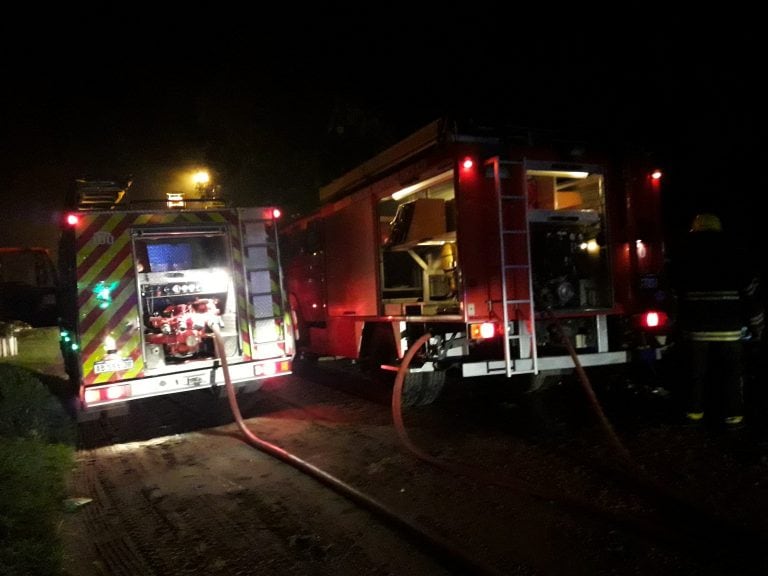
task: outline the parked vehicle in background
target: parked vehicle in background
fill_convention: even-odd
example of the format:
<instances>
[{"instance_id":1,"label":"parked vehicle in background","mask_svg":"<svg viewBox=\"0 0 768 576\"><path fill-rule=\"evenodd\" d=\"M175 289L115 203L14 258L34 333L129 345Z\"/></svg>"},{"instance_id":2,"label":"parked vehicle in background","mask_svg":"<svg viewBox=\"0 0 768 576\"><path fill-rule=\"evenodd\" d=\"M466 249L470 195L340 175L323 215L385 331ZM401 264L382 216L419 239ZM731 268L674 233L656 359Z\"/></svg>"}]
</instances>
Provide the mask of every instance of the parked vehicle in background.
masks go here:
<instances>
[{"instance_id":1,"label":"parked vehicle in background","mask_svg":"<svg viewBox=\"0 0 768 576\"><path fill-rule=\"evenodd\" d=\"M58 313L56 295L57 279L56 268L48 250L40 247L0 247L0 320L25 322L34 327L56 326Z\"/></svg>"}]
</instances>

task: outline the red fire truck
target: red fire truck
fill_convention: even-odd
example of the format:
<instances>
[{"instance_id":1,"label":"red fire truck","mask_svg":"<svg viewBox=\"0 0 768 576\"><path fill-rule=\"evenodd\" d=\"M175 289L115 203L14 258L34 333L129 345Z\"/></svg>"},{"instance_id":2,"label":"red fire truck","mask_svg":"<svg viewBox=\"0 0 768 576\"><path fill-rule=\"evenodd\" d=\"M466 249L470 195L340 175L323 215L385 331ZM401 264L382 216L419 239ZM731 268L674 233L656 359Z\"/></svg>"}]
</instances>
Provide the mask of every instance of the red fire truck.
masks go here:
<instances>
[{"instance_id":1,"label":"red fire truck","mask_svg":"<svg viewBox=\"0 0 768 576\"><path fill-rule=\"evenodd\" d=\"M597 150L582 142L524 130L486 129L440 118L321 189L319 210L286 225L282 230L289 303L294 323L298 359L325 356L353 359L363 368L397 370L411 344L428 332L430 337L409 364L403 401L411 404L433 402L443 385L447 368L457 368L462 378L502 375L529 385L545 376L574 370L573 349L582 367L628 364L637 348L661 350L664 342L663 276L664 260L659 173L650 159L613 148Z\"/></svg>"},{"instance_id":2,"label":"red fire truck","mask_svg":"<svg viewBox=\"0 0 768 576\"><path fill-rule=\"evenodd\" d=\"M283 283L277 233L278 209L271 207L231 208L219 200L182 201L175 199L160 203L123 200L128 186L110 181L79 181L62 232L59 246L61 351L70 381L78 384L81 415L130 400L224 384L224 375L214 342L216 327L223 342L232 382L239 385L291 373L293 348L292 332L286 329Z\"/></svg>"}]
</instances>

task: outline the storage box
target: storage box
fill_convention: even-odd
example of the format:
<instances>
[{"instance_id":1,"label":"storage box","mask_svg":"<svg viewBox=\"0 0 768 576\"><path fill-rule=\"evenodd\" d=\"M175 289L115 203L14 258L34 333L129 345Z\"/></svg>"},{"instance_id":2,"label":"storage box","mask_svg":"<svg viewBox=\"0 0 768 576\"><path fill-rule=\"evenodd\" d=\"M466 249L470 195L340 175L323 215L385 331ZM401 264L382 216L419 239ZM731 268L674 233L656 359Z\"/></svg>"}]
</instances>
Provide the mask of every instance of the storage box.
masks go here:
<instances>
[{"instance_id":1,"label":"storage box","mask_svg":"<svg viewBox=\"0 0 768 576\"><path fill-rule=\"evenodd\" d=\"M435 237L446 233L446 216L445 201L441 199L429 199L425 198L406 203L400 206L392 223L392 233L390 237L390 244L401 244L417 242Z\"/></svg>"}]
</instances>

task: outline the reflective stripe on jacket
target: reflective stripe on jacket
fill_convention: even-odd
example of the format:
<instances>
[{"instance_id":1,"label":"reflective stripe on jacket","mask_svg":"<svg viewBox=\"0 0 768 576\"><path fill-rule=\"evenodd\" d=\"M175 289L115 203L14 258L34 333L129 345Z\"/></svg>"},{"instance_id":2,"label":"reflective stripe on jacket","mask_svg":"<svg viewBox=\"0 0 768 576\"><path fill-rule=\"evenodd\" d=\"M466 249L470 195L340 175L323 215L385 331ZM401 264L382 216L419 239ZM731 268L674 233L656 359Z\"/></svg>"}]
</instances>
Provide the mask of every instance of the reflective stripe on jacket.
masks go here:
<instances>
[{"instance_id":1,"label":"reflective stripe on jacket","mask_svg":"<svg viewBox=\"0 0 768 576\"><path fill-rule=\"evenodd\" d=\"M692 331L684 332L684 336L691 341L706 342L716 342L739 341L742 337L742 330L736 331L726 331L700 332Z\"/></svg>"},{"instance_id":2,"label":"reflective stripe on jacket","mask_svg":"<svg viewBox=\"0 0 768 576\"><path fill-rule=\"evenodd\" d=\"M681 309L686 320L683 332L689 339L697 341L735 341L741 339L741 330L746 324L744 305L738 290L690 290L683 293L681 299Z\"/></svg>"},{"instance_id":3,"label":"reflective stripe on jacket","mask_svg":"<svg viewBox=\"0 0 768 576\"><path fill-rule=\"evenodd\" d=\"M680 259L678 271L680 326L682 336L694 341L722 342L737 341L742 338L743 329L762 323L762 309L756 296L759 288L758 280L750 273L748 259L720 232L698 232L690 235Z\"/></svg>"},{"instance_id":4,"label":"reflective stripe on jacket","mask_svg":"<svg viewBox=\"0 0 768 576\"><path fill-rule=\"evenodd\" d=\"M738 290L730 290L728 291L688 291L684 297L689 301L717 301L734 300L738 301L740 297Z\"/></svg>"}]
</instances>

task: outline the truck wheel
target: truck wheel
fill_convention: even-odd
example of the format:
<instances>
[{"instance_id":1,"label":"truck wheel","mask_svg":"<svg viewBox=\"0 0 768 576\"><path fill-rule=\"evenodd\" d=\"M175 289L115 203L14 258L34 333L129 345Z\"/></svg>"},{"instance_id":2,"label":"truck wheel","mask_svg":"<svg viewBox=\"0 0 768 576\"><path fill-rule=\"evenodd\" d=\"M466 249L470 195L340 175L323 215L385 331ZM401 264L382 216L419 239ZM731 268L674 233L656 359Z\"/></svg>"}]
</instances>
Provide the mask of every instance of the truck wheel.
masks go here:
<instances>
[{"instance_id":1,"label":"truck wheel","mask_svg":"<svg viewBox=\"0 0 768 576\"><path fill-rule=\"evenodd\" d=\"M304 351L299 351L294 356L292 364L292 372L298 376L312 374L314 373L317 366L318 360L317 355Z\"/></svg>"},{"instance_id":2,"label":"truck wheel","mask_svg":"<svg viewBox=\"0 0 768 576\"><path fill-rule=\"evenodd\" d=\"M434 371L432 372L411 372L406 375L403 383L402 398L402 406L422 406L432 404L440 395L444 387L446 374L445 371Z\"/></svg>"}]
</instances>

